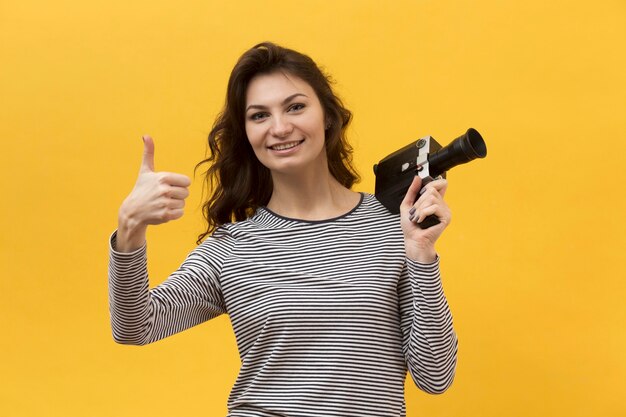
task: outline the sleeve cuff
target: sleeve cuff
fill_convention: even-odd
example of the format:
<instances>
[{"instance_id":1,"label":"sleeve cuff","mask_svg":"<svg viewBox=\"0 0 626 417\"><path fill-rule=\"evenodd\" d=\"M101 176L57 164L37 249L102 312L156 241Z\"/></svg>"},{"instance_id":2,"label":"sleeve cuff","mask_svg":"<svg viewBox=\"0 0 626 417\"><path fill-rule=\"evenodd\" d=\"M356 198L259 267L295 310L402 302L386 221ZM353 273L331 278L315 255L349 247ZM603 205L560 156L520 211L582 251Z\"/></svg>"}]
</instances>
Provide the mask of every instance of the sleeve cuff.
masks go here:
<instances>
[{"instance_id":1,"label":"sleeve cuff","mask_svg":"<svg viewBox=\"0 0 626 417\"><path fill-rule=\"evenodd\" d=\"M141 247L131 252L120 252L115 249L116 245L117 231L116 229L111 235L109 239L109 249L112 257L119 259L126 259L133 258L145 253L147 244L146 243Z\"/></svg>"},{"instance_id":2,"label":"sleeve cuff","mask_svg":"<svg viewBox=\"0 0 626 417\"><path fill-rule=\"evenodd\" d=\"M430 275L439 270L440 258L437 253L436 258L433 262L429 263L422 263L411 259L407 257L406 261L409 272L410 272L416 275Z\"/></svg>"},{"instance_id":3,"label":"sleeve cuff","mask_svg":"<svg viewBox=\"0 0 626 417\"><path fill-rule=\"evenodd\" d=\"M406 258L408 263L411 263L418 266L427 266L438 265L440 260L440 258L438 254L436 254L436 257L434 261L429 263L424 263L410 259L411 258Z\"/></svg>"}]
</instances>

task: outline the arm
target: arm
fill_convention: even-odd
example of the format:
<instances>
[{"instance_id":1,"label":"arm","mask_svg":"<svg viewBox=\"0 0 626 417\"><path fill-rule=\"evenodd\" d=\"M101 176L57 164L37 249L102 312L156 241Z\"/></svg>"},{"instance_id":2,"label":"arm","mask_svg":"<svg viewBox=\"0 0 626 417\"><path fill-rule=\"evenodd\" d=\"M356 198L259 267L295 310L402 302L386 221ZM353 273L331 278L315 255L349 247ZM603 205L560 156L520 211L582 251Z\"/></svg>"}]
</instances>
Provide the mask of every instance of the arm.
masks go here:
<instances>
[{"instance_id":1,"label":"arm","mask_svg":"<svg viewBox=\"0 0 626 417\"><path fill-rule=\"evenodd\" d=\"M424 391L433 394L443 393L452 383L455 372L457 357L457 338L453 327L451 314L442 287L439 268L439 259L432 263L427 264L419 263L407 258L407 263L399 282L398 290L403 340L403 350L410 375L417 386Z\"/></svg>"},{"instance_id":2,"label":"arm","mask_svg":"<svg viewBox=\"0 0 626 417\"><path fill-rule=\"evenodd\" d=\"M451 385L455 372L457 356L457 339L452 324L452 318L442 287L439 266L439 260L434 245L451 220L451 213L443 198L447 188L447 180L439 179L428 183L420 193L421 179L416 175L401 205L401 224L404 236L406 256L406 267L400 279L398 288L400 304L404 352L408 367L414 381L419 388L430 393L442 393ZM430 215L436 215L441 222L424 230L417 225Z\"/></svg>"},{"instance_id":3,"label":"arm","mask_svg":"<svg viewBox=\"0 0 626 417\"><path fill-rule=\"evenodd\" d=\"M111 238L109 276L109 291L111 320L114 338L118 343L133 344L146 344L183 330L224 312L224 308L218 280L224 253L229 249L214 238L195 249L179 269L164 283L150 291L146 263L146 230L149 225L156 225L180 218L183 214L184 200L189 194L187 188L190 184L189 178L181 174L166 172L156 172L154 168L154 142L150 136L143 136L144 150L142 162L134 188L121 205L119 212L118 229Z\"/></svg>"},{"instance_id":4,"label":"arm","mask_svg":"<svg viewBox=\"0 0 626 417\"><path fill-rule=\"evenodd\" d=\"M219 277L223 263L230 253L232 242L229 235L223 234L219 237L211 237L193 251L178 269L164 282L150 291L146 263L146 245L132 252L119 252L115 250L117 233L113 233L111 240L109 271L109 293L111 322L114 341L124 344L144 345L161 339L196 325L224 313L226 309L219 284Z\"/></svg>"}]
</instances>

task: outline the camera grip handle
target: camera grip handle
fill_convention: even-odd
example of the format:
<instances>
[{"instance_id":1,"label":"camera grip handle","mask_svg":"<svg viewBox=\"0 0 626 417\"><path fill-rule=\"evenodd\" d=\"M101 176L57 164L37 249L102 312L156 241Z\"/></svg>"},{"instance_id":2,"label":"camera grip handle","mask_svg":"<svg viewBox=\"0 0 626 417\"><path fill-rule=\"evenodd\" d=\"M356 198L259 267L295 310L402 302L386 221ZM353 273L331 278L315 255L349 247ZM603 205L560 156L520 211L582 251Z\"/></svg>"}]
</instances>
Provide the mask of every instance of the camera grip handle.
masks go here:
<instances>
[{"instance_id":1,"label":"camera grip handle","mask_svg":"<svg viewBox=\"0 0 626 417\"><path fill-rule=\"evenodd\" d=\"M422 229L426 229L431 227L440 223L439 219L435 214L427 216L421 223L416 223L418 227ZM425 185L435 180L435 179L430 176L425 176L427 177L422 178L422 186L419 192L420 197L424 192L426 190Z\"/></svg>"},{"instance_id":2,"label":"camera grip handle","mask_svg":"<svg viewBox=\"0 0 626 417\"><path fill-rule=\"evenodd\" d=\"M416 223L418 227L422 229L426 229L431 227L440 223L439 219L435 214L427 216L421 223Z\"/></svg>"}]
</instances>

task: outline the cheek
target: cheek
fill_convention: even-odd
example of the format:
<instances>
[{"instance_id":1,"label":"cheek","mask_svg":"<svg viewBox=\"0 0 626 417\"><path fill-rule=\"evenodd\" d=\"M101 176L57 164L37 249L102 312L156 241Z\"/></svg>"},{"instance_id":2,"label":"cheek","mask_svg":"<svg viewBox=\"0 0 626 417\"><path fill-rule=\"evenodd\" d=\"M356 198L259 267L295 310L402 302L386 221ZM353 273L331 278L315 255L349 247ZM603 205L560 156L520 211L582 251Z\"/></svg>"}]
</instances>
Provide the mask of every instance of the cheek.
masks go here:
<instances>
[{"instance_id":1,"label":"cheek","mask_svg":"<svg viewBox=\"0 0 626 417\"><path fill-rule=\"evenodd\" d=\"M322 120L322 122L316 122L310 126L310 131L314 132L315 137L320 138L324 141L326 136L326 133L324 125Z\"/></svg>"},{"instance_id":2,"label":"cheek","mask_svg":"<svg viewBox=\"0 0 626 417\"><path fill-rule=\"evenodd\" d=\"M248 142L249 142L253 152L259 162L263 163L262 161L265 156L265 152L262 152L265 150L262 132L257 128L256 130L254 126L246 126L245 130Z\"/></svg>"},{"instance_id":3,"label":"cheek","mask_svg":"<svg viewBox=\"0 0 626 417\"><path fill-rule=\"evenodd\" d=\"M323 112L320 111L311 121L310 129L312 129L317 135L321 134L323 138L325 134L325 122Z\"/></svg>"},{"instance_id":4,"label":"cheek","mask_svg":"<svg viewBox=\"0 0 626 417\"><path fill-rule=\"evenodd\" d=\"M256 130L254 125L246 125L245 130L247 138L249 142L252 146L254 148L258 146L260 141L260 136L257 128Z\"/></svg>"}]
</instances>

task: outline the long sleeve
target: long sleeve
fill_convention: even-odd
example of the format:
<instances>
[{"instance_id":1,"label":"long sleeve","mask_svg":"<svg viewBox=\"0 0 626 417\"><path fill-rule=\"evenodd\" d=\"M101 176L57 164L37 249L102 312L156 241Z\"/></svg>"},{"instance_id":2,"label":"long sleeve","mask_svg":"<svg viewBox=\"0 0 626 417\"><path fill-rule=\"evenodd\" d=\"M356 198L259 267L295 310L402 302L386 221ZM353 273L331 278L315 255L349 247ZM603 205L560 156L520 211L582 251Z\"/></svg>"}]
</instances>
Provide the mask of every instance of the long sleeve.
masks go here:
<instances>
[{"instance_id":1,"label":"long sleeve","mask_svg":"<svg viewBox=\"0 0 626 417\"><path fill-rule=\"evenodd\" d=\"M262 207L247 220L225 225L194 250L177 271L162 284L149 291L144 248L130 254L111 253L111 318L116 339L122 343L148 343L227 311L233 328L241 360L241 368L228 400L229 417L260 416L326 417L403 417L407 414L404 398L407 367L418 387L430 393L443 392L453 379L456 360L456 337L452 328L452 320L441 286L438 264L418 264L407 260L399 217L390 213L371 195L364 194L361 203L344 216L322 221L307 221L282 217Z\"/></svg>"},{"instance_id":2,"label":"long sleeve","mask_svg":"<svg viewBox=\"0 0 626 417\"><path fill-rule=\"evenodd\" d=\"M226 312L219 280L222 265L229 255L232 245L232 239L223 232L220 237L210 237L193 251L182 264L179 269L170 275L167 280L153 289L149 289L146 250L145 246L133 252L123 253L115 251L116 231L110 238L109 284L109 295L111 322L113 337L116 342L124 344L143 345L156 341L201 323Z\"/></svg>"},{"instance_id":3,"label":"long sleeve","mask_svg":"<svg viewBox=\"0 0 626 417\"><path fill-rule=\"evenodd\" d=\"M453 326L451 313L444 294L440 276L439 263L439 257L435 262L428 264L423 264L407 259L407 263L399 282L398 290L403 338L403 350L409 371L415 384L424 391L433 394L443 393L452 383L455 373L457 357L457 338Z\"/></svg>"}]
</instances>

